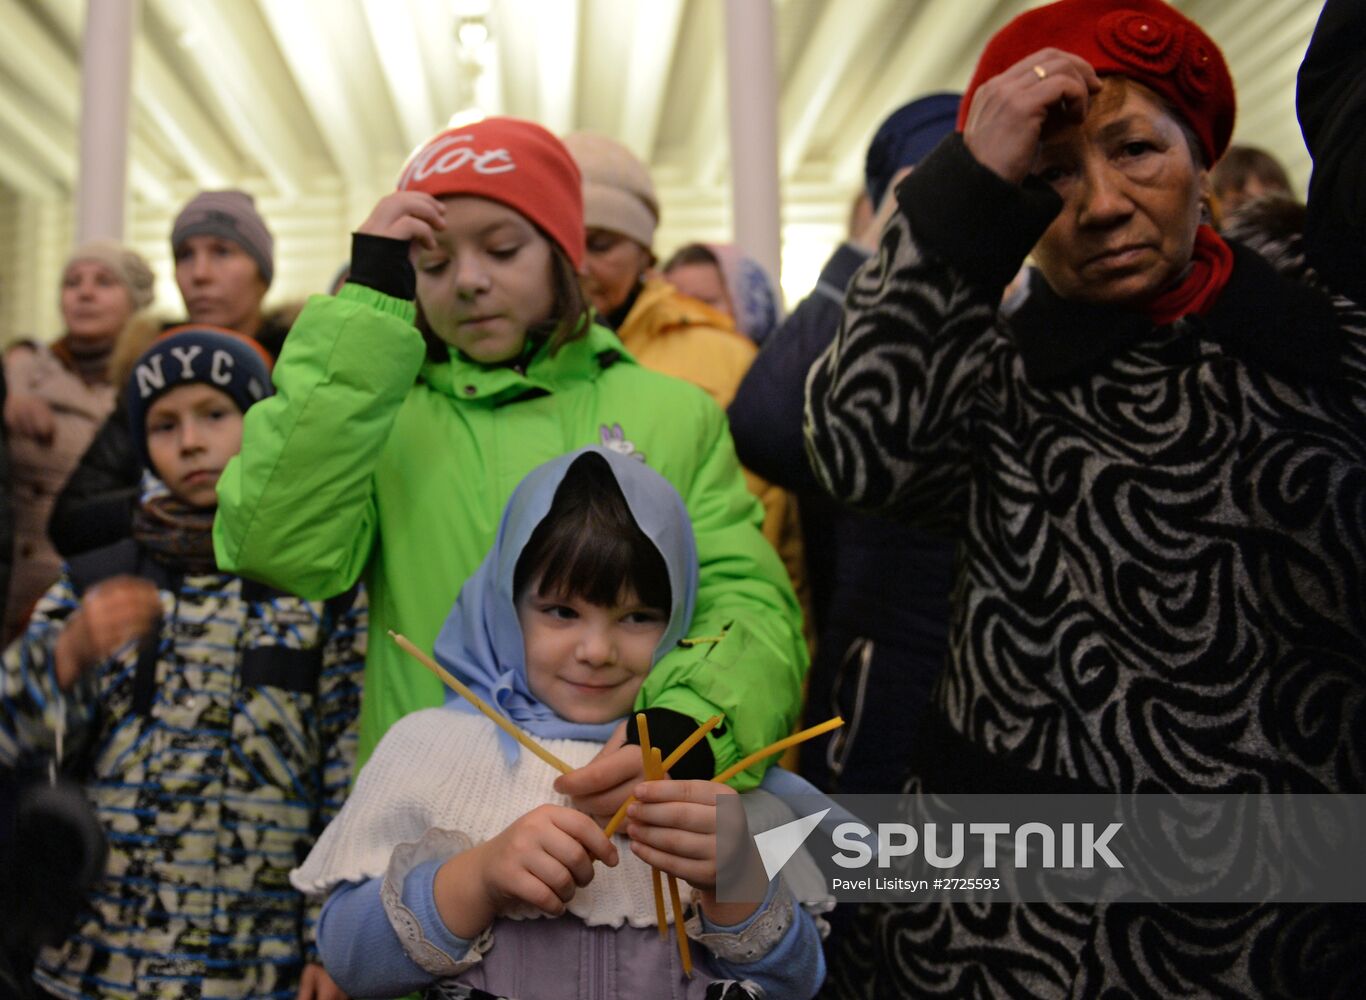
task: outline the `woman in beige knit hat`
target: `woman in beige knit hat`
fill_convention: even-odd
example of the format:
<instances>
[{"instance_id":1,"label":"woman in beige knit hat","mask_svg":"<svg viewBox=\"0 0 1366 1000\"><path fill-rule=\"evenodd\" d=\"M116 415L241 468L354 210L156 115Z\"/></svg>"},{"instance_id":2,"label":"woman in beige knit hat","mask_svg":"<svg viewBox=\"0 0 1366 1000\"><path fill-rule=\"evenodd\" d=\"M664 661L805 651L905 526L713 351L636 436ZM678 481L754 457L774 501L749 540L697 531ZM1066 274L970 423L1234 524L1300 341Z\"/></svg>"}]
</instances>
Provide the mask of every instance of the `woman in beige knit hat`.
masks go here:
<instances>
[{"instance_id":1,"label":"woman in beige knit hat","mask_svg":"<svg viewBox=\"0 0 1366 1000\"><path fill-rule=\"evenodd\" d=\"M691 383L705 390L723 409L728 406L758 350L753 342L737 331L730 316L680 292L667 281L650 273L656 261L652 246L660 209L647 167L620 143L596 133L576 132L563 138L581 173L586 231L586 251L579 275L583 291L596 311L598 322L614 330L631 355L644 366ZM803 564L794 503L787 492L746 471L748 487L764 504L764 534L780 554L800 598L806 605Z\"/></svg>"},{"instance_id":2,"label":"woman in beige knit hat","mask_svg":"<svg viewBox=\"0 0 1366 1000\"><path fill-rule=\"evenodd\" d=\"M649 273L656 260L651 246L659 219L658 201L646 166L625 147L606 136L580 131L563 139L582 175L587 250L580 272L581 285L598 315L598 321L614 330L634 357L645 366L694 383L705 390L723 407L727 406L756 351L752 343L736 332L730 317L678 292L671 284Z\"/></svg>"},{"instance_id":3,"label":"woman in beige knit hat","mask_svg":"<svg viewBox=\"0 0 1366 1000\"><path fill-rule=\"evenodd\" d=\"M109 377L109 363L115 340L134 313L152 304L154 277L146 262L135 252L112 241L93 241L74 250L63 271L60 295L65 334L50 346L26 341L11 348L5 355L5 374L9 392L3 408L9 448L14 521L14 566L5 606L5 640L25 624L31 604L56 580L61 564L47 537L47 524L53 501L114 404L115 391Z\"/></svg>"}]
</instances>

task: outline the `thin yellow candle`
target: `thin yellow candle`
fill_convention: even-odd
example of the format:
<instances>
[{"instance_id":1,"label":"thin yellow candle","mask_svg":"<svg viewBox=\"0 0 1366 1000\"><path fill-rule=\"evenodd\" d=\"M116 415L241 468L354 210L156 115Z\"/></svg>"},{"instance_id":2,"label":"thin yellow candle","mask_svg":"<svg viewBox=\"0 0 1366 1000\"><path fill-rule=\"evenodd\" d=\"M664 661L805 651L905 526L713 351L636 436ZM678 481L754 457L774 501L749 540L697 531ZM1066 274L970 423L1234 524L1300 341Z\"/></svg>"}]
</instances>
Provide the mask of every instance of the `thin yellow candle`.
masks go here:
<instances>
[{"instance_id":1,"label":"thin yellow candle","mask_svg":"<svg viewBox=\"0 0 1366 1000\"><path fill-rule=\"evenodd\" d=\"M668 880L671 902L675 919L675 929L677 936L681 963L685 976L692 977L692 963L690 953L689 939L686 930L677 881L673 876L668 876Z\"/></svg>"},{"instance_id":2,"label":"thin yellow candle","mask_svg":"<svg viewBox=\"0 0 1366 1000\"><path fill-rule=\"evenodd\" d=\"M719 715L712 717L702 724L663 761L663 769L666 773L673 766L717 725L723 719ZM628 796L603 830L608 839L614 835L625 818L627 810L636 799L632 796ZM640 719L642 712L638 716L638 725Z\"/></svg>"},{"instance_id":3,"label":"thin yellow candle","mask_svg":"<svg viewBox=\"0 0 1366 1000\"><path fill-rule=\"evenodd\" d=\"M572 767L535 742L504 716L486 703L464 684L447 671L403 635L390 630L388 634L398 646L429 669L449 687L468 701L487 717L511 736L521 745L551 766L566 774L574 771Z\"/></svg>"},{"instance_id":4,"label":"thin yellow candle","mask_svg":"<svg viewBox=\"0 0 1366 1000\"><path fill-rule=\"evenodd\" d=\"M646 780L662 780L666 772L660 750L650 746L648 720L644 713L637 713L637 722L642 754L642 765ZM680 960L686 976L691 977L692 967L690 951L676 878L671 874L666 874L667 882L674 915L675 930L679 941ZM655 893L656 914L661 938L667 938L667 924L660 882L660 870L652 866L652 883Z\"/></svg>"},{"instance_id":5,"label":"thin yellow candle","mask_svg":"<svg viewBox=\"0 0 1366 1000\"><path fill-rule=\"evenodd\" d=\"M652 745L650 740L648 718L644 712L638 712L636 716L642 759L642 767L646 780L655 780L656 776L652 773L653 765Z\"/></svg>"},{"instance_id":6,"label":"thin yellow candle","mask_svg":"<svg viewBox=\"0 0 1366 1000\"><path fill-rule=\"evenodd\" d=\"M651 872L658 929L661 940L667 939L668 931L664 900L662 880L662 874L660 870L652 867Z\"/></svg>"},{"instance_id":7,"label":"thin yellow candle","mask_svg":"<svg viewBox=\"0 0 1366 1000\"><path fill-rule=\"evenodd\" d=\"M768 757L842 726L844 722L841 717L836 717L820 724L808 728L778 741L746 757L714 778L713 780L724 783L754 764Z\"/></svg>"},{"instance_id":8,"label":"thin yellow candle","mask_svg":"<svg viewBox=\"0 0 1366 1000\"><path fill-rule=\"evenodd\" d=\"M642 758L642 770L647 780L654 780L657 776L654 770L654 752L649 739L648 719L643 712L636 715ZM667 939L667 920L665 910L661 873L658 868L651 867L652 883L659 935L661 939Z\"/></svg>"},{"instance_id":9,"label":"thin yellow candle","mask_svg":"<svg viewBox=\"0 0 1366 1000\"><path fill-rule=\"evenodd\" d=\"M667 878L681 962L685 976L690 978L692 974L692 965L689 941L676 878L668 873ZM664 773L660 753L657 748L652 750L653 770L657 777L662 777Z\"/></svg>"}]
</instances>

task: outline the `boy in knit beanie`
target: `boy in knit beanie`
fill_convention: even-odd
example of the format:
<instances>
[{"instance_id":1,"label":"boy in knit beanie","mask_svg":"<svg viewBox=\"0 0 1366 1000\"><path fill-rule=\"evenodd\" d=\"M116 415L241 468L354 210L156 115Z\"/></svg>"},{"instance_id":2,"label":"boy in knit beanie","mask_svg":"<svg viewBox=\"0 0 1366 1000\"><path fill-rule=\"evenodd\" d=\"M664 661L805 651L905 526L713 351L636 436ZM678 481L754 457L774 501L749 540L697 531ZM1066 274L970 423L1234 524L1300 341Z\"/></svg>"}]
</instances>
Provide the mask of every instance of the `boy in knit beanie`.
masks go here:
<instances>
[{"instance_id":1,"label":"boy in knit beanie","mask_svg":"<svg viewBox=\"0 0 1366 1000\"><path fill-rule=\"evenodd\" d=\"M110 838L110 861L85 916L64 945L41 953L34 972L39 988L57 996L155 995L161 997L290 995L301 989L317 998L341 996L317 960L312 937L317 910L287 888L287 872L338 808L350 781L365 643L365 604L352 592L330 601L309 601L218 571L210 542L218 476L241 445L243 413L272 392L269 357L258 343L227 330L188 325L168 331L141 355L125 388L128 415L142 463L155 478L135 514L133 538L74 558L35 611L27 631L4 653L0 687L0 766L48 752L83 782ZM225 898L242 901L225 910L212 901Z\"/></svg>"}]
</instances>

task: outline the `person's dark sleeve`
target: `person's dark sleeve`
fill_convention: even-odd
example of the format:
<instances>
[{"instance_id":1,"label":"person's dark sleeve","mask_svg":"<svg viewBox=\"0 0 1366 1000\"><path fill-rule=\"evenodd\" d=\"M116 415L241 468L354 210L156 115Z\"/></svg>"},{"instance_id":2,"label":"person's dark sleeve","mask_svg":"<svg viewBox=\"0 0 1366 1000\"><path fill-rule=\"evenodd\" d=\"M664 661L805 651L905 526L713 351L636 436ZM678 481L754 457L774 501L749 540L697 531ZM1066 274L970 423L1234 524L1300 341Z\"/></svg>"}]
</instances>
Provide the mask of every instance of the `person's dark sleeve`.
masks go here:
<instances>
[{"instance_id":1,"label":"person's dark sleeve","mask_svg":"<svg viewBox=\"0 0 1366 1000\"><path fill-rule=\"evenodd\" d=\"M697 722L682 713L662 708L651 708L644 711L653 746L659 748L666 759L679 746L684 743L698 726ZM670 770L669 775L675 780L710 780L717 773L714 757L707 742L704 738L685 754ZM627 717L626 743L641 746L636 716L635 712Z\"/></svg>"},{"instance_id":2,"label":"person's dark sleeve","mask_svg":"<svg viewBox=\"0 0 1366 1000\"><path fill-rule=\"evenodd\" d=\"M133 513L138 501L141 478L141 465L128 430L126 413L121 402L88 448L57 499L48 527L49 537L64 559L120 541L130 535Z\"/></svg>"},{"instance_id":3,"label":"person's dark sleeve","mask_svg":"<svg viewBox=\"0 0 1366 1000\"><path fill-rule=\"evenodd\" d=\"M848 243L841 245L825 265L815 288L765 343L739 387L727 411L740 463L765 479L794 492L819 492L819 485L807 462L802 427L806 378L810 368L830 344L839 328L846 285L869 255Z\"/></svg>"},{"instance_id":4,"label":"person's dark sleeve","mask_svg":"<svg viewBox=\"0 0 1366 1000\"><path fill-rule=\"evenodd\" d=\"M1305 143L1314 161L1308 192L1305 243L1307 258L1329 287L1361 303L1366 303L1366 5L1359 0L1326 0L1298 75L1296 100L1297 112Z\"/></svg>"},{"instance_id":5,"label":"person's dark sleeve","mask_svg":"<svg viewBox=\"0 0 1366 1000\"><path fill-rule=\"evenodd\" d=\"M966 511L977 446L972 437L975 407L1004 405L983 383L1005 340L994 327L1004 289L1063 206L1058 194L1035 178L1011 185L974 158L958 132L945 138L895 190L899 208L882 232L880 249L850 282L839 332L813 368L807 381L806 432L809 459L823 487L839 501L942 534L959 532Z\"/></svg>"}]
</instances>

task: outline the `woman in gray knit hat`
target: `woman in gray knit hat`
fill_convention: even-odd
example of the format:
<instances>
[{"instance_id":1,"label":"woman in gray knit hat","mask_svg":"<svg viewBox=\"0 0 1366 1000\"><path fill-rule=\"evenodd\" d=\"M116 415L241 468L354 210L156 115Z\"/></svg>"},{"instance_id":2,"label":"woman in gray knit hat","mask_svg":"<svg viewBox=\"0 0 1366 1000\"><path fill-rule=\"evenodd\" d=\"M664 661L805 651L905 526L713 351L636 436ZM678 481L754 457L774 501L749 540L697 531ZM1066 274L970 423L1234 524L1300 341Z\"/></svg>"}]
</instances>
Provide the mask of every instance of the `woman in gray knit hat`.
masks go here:
<instances>
[{"instance_id":1,"label":"woman in gray knit hat","mask_svg":"<svg viewBox=\"0 0 1366 1000\"><path fill-rule=\"evenodd\" d=\"M261 304L273 278L273 238L250 195L240 190L203 191L187 203L176 218L171 235L176 281L184 300L190 322L220 326L262 341L272 354L278 354L279 343L265 343L274 336L272 330L261 336L266 323ZM282 342L284 329L278 333Z\"/></svg>"},{"instance_id":2,"label":"woman in gray knit hat","mask_svg":"<svg viewBox=\"0 0 1366 1000\"><path fill-rule=\"evenodd\" d=\"M188 323L222 327L255 339L273 358L278 355L297 309L287 307L267 313L261 304L274 276L274 239L249 194L240 190L202 191L185 204L176 218L171 235L176 281L185 303ZM126 538L138 499L141 470L122 412L114 414L105 424L71 476L53 510L49 531L58 551L67 558ZM116 347L114 367L127 369L165 325L150 320L130 325Z\"/></svg>"}]
</instances>

